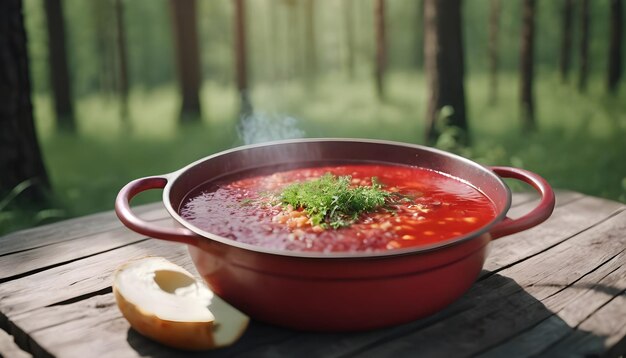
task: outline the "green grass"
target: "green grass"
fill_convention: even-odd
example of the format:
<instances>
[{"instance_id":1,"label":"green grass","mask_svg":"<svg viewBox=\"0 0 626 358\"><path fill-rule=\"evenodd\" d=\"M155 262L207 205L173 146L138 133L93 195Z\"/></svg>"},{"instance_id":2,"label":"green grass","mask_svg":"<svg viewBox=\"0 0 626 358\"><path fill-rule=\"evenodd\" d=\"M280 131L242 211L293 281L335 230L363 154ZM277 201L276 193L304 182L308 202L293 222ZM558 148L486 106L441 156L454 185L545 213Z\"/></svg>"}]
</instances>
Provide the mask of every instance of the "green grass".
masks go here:
<instances>
[{"instance_id":1,"label":"green grass","mask_svg":"<svg viewBox=\"0 0 626 358\"><path fill-rule=\"evenodd\" d=\"M619 96L612 98L604 93L603 83L598 81L594 82L586 95L580 94L572 87L563 85L554 78L542 78L537 85L536 97L538 125L539 129L536 133L525 135L521 134L517 113L516 101L517 97L516 86L509 87L509 92L497 107L491 108L485 105L484 95L480 93L470 93L470 99L476 106L472 111L472 117L477 123L474 137L476 145L475 153L478 157L485 156L490 164L509 164L533 170L546 177L554 187L565 188L617 200L626 201L626 161L623 157L626 152L626 93L623 88ZM501 152L500 158L491 156L497 152ZM487 85L481 85L476 89L484 89ZM512 78L505 83L515 83Z\"/></svg>"},{"instance_id":2,"label":"green grass","mask_svg":"<svg viewBox=\"0 0 626 358\"><path fill-rule=\"evenodd\" d=\"M53 201L45 209L55 209L53 217L67 218L112 209L116 194L123 185L134 178L170 172L206 155L241 144L236 131L238 104L234 89L206 82L202 93L203 117L200 123L182 127L177 122L179 99L174 86L148 91L133 90L130 101L130 132L124 130L115 98L99 95L84 97L77 100L78 136L60 134L55 131L50 97L42 95L33 98L39 137L53 188ZM501 75L499 101L493 107L488 104L488 77L476 74L465 79L471 131L472 148L456 148L460 153L485 164L523 167L543 175L553 186L626 202L626 89L613 98L605 94L601 78L592 78L588 94L579 94L573 86L561 84L557 79L549 76L537 77L536 93L538 132L523 135L518 115L517 76ZM274 116L293 116L307 137L349 137L376 138L423 144L423 116L427 102L423 74L391 73L387 79L387 101L377 101L373 85L368 78L350 80L342 75L328 75L317 79L315 87L308 89L300 82L281 82L257 85L252 94L254 109ZM0 217L12 223L0 225L0 233L48 221L41 210L29 217L5 211ZM161 191L153 191L139 196L137 203L159 200ZM34 215L41 215L45 220L33 219Z\"/></svg>"},{"instance_id":3,"label":"green grass","mask_svg":"<svg viewBox=\"0 0 626 358\"><path fill-rule=\"evenodd\" d=\"M238 144L233 124L235 100L226 92L208 87L205 92L211 93L203 103L206 112L200 123L178 127L178 106L176 93L173 88L165 88L148 93L134 92L131 97L131 112L130 131L124 130L116 101L96 96L79 100L76 110L79 121L79 134L75 136L55 132L51 115L49 97L38 97L35 101L38 128L45 160L59 206L66 210L68 217L112 209L116 194L123 185L135 178L171 172L190 162L217 151L229 148ZM154 191L138 197L137 203L159 200L161 193Z\"/></svg>"}]
</instances>

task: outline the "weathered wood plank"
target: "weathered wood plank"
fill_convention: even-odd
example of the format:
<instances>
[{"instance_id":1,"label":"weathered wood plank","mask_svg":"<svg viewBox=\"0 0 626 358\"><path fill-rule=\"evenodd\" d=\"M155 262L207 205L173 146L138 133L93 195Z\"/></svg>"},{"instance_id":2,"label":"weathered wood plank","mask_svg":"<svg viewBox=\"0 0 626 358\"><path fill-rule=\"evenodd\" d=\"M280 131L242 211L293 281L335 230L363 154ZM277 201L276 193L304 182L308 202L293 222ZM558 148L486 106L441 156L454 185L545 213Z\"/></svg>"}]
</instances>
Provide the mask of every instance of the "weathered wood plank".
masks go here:
<instances>
[{"instance_id":1,"label":"weathered wood plank","mask_svg":"<svg viewBox=\"0 0 626 358\"><path fill-rule=\"evenodd\" d=\"M152 357L176 357L199 356L204 353L195 354L167 348L140 335L130 328L129 324L122 316L115 303L113 294L109 293L66 305L62 305L38 309L15 317L13 324L23 331L20 335L28 341L19 343L29 348L36 342L50 354L61 357L83 357L87 356L108 357L140 357L148 355ZM262 344L268 344L294 332L256 322L252 322L241 340L234 346L209 352L211 357L224 357L233 355Z\"/></svg>"},{"instance_id":2,"label":"weathered wood plank","mask_svg":"<svg viewBox=\"0 0 626 358\"><path fill-rule=\"evenodd\" d=\"M70 263L1 284L0 289L0 313L8 316L53 304L89 293L99 291L110 286L112 274L117 267L131 259L147 256L163 256L190 270L194 270L185 245L171 243L158 240L147 240Z\"/></svg>"},{"instance_id":3,"label":"weathered wood plank","mask_svg":"<svg viewBox=\"0 0 626 358\"><path fill-rule=\"evenodd\" d=\"M578 356L582 357L603 356L616 357L626 355L626 291L622 290L620 294L607 303L568 334L566 338L560 341L542 354L546 356L557 357L567 357Z\"/></svg>"},{"instance_id":4,"label":"weathered wood plank","mask_svg":"<svg viewBox=\"0 0 626 358\"><path fill-rule=\"evenodd\" d=\"M529 212L536 207L539 202L539 195L534 192L526 192L522 193L514 193L512 199L512 203L511 207L507 213L507 216L511 218L517 218ZM561 190L555 192L556 196L556 206L562 206L585 197L583 194L576 192Z\"/></svg>"},{"instance_id":5,"label":"weathered wood plank","mask_svg":"<svg viewBox=\"0 0 626 358\"><path fill-rule=\"evenodd\" d=\"M555 289L565 287L579 279L590 270L599 268L602 264L619 255L626 246L626 236L623 231L626 227L626 211L622 210L603 221L580 233L568 240L539 255L532 257L525 262L506 269L507 275L514 277L522 286L527 287L527 291L537 298L542 300L552 295Z\"/></svg>"},{"instance_id":6,"label":"weathered wood plank","mask_svg":"<svg viewBox=\"0 0 626 358\"><path fill-rule=\"evenodd\" d=\"M539 253L578 233L615 212L625 208L625 204L587 196L582 198L561 203L561 197L557 197L558 205L550 218L540 225L525 231L496 240L490 244L491 250L484 268L491 272L496 272L526 258Z\"/></svg>"},{"instance_id":7,"label":"weathered wood plank","mask_svg":"<svg viewBox=\"0 0 626 358\"><path fill-rule=\"evenodd\" d=\"M26 274L40 271L59 265L107 251L148 239L145 237L135 233L126 228L120 228L94 234L84 237L67 240L44 246L18 252L10 255L0 256L0 283ZM155 226L174 227L172 218L166 218L152 222Z\"/></svg>"},{"instance_id":8,"label":"weathered wood plank","mask_svg":"<svg viewBox=\"0 0 626 358\"><path fill-rule=\"evenodd\" d=\"M513 358L522 358L536 356L548 345L552 342L558 339L571 330L570 326L558 316L552 315L527 331L480 354L476 357L485 358L498 358L502 357Z\"/></svg>"},{"instance_id":9,"label":"weathered wood plank","mask_svg":"<svg viewBox=\"0 0 626 358\"><path fill-rule=\"evenodd\" d=\"M527 213L534 208L539 203L540 195L535 191L526 191L524 192L518 192L512 193L512 199L511 206L506 215L510 218L517 218ZM567 190L555 190L556 204L557 206L561 206L582 198L586 196L584 194Z\"/></svg>"},{"instance_id":10,"label":"weathered wood plank","mask_svg":"<svg viewBox=\"0 0 626 358\"><path fill-rule=\"evenodd\" d=\"M472 308L468 304L457 303L432 316L406 324L371 331L350 333L321 333L299 332L281 342L276 342L243 352L238 356L245 357L288 357L293 356L294 352L298 352L298 357L336 357L359 356L368 350L380 344L401 336L426 328L438 322ZM439 339L449 339L443 336ZM414 353L406 356L415 356Z\"/></svg>"},{"instance_id":11,"label":"weathered wood plank","mask_svg":"<svg viewBox=\"0 0 626 358\"><path fill-rule=\"evenodd\" d=\"M16 336L35 341L49 352L60 357L80 356L86 352L98 352L97 356L127 356L131 357L147 355L155 357L170 357L187 356L183 352L167 349L140 336L133 331L128 331L129 326L117 309L112 294L105 294L69 304L41 308L16 315L12 318ZM218 357L235 355L240 356L251 350L255 356L258 352L253 349L259 346L267 346L272 347L291 337L303 335L302 333L253 321L241 340L231 347L210 352L210 356ZM406 325L383 330L349 334L304 334L308 341L324 345L326 350L332 352L339 349L332 346L336 345L349 347L359 336L366 336L373 340L386 336L395 335L408 329ZM421 325L427 325L438 320L445 315L455 314L452 309L417 323ZM290 348L286 351L281 351L279 346L278 350L271 353L291 357L298 349ZM98 335L99 340L95 342L85 338ZM122 329L103 329L103 327L125 327ZM301 351L298 356L308 356L307 351ZM58 336L59 331L65 332L62 338ZM29 348L29 342L19 342Z\"/></svg>"},{"instance_id":12,"label":"weathered wood plank","mask_svg":"<svg viewBox=\"0 0 626 358\"><path fill-rule=\"evenodd\" d=\"M110 211L104 213L100 213L41 226L16 232L0 237L0 256L20 251L52 244L63 241L84 237L98 233L116 229L122 227L114 212ZM146 220L157 220L167 217L167 213L163 208L163 203L155 203L141 206L134 208L135 213Z\"/></svg>"},{"instance_id":13,"label":"weathered wood plank","mask_svg":"<svg viewBox=\"0 0 626 358\"><path fill-rule=\"evenodd\" d=\"M0 330L0 357L15 358L28 358L32 357L32 355L20 349L15 343L12 336L11 336L1 329Z\"/></svg>"},{"instance_id":14,"label":"weathered wood plank","mask_svg":"<svg viewBox=\"0 0 626 358\"><path fill-rule=\"evenodd\" d=\"M626 290L626 252L622 252L591 273L586 275L557 294L549 297L543 301L544 305L555 314L536 326L492 348L480 355L484 358L509 357L525 357L539 354L575 332L576 328L589 317L593 317L602 306L619 296L620 291ZM598 331L593 330L577 336L597 335ZM626 304L622 304L622 310L626 311ZM589 341L598 343L597 338ZM543 285L561 286L549 283Z\"/></svg>"},{"instance_id":15,"label":"weathered wood plank","mask_svg":"<svg viewBox=\"0 0 626 358\"><path fill-rule=\"evenodd\" d=\"M612 301L596 314L590 318L590 323L593 327L591 331L582 327L576 329L572 329L568 326L568 336L547 350L539 352L539 355L547 357L623 357L626 352L626 322L625 307L626 303L622 302L614 303ZM615 317L619 317L621 321L616 320ZM589 333L594 331L594 335Z\"/></svg>"},{"instance_id":16,"label":"weathered wood plank","mask_svg":"<svg viewBox=\"0 0 626 358\"><path fill-rule=\"evenodd\" d=\"M518 192L512 193L512 201L511 206L512 208L531 202L537 202L539 199L539 195L537 192L533 191L526 191L522 192Z\"/></svg>"}]
</instances>

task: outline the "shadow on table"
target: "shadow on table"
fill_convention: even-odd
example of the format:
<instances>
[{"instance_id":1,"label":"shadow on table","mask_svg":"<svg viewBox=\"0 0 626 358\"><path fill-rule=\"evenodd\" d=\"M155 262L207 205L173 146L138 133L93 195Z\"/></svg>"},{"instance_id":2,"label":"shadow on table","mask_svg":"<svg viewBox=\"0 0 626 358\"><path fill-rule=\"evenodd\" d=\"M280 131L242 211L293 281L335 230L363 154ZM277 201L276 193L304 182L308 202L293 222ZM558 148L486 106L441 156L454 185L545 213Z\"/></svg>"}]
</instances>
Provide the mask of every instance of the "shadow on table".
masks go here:
<instances>
[{"instance_id":1,"label":"shadow on table","mask_svg":"<svg viewBox=\"0 0 626 358\"><path fill-rule=\"evenodd\" d=\"M417 353L421 356L453 356L518 357L535 355L594 356L604 353L604 338L571 327L511 279L500 275L483 272L482 278L459 300L437 314L405 324L383 329L353 333L317 333L299 332L253 321L241 339L231 347L202 352L185 352L164 347L141 336L130 328L127 335L128 342L141 356L166 357L222 357L237 356L260 357L316 357L323 356L408 357ZM555 347L561 342L583 342L565 352Z\"/></svg>"}]
</instances>

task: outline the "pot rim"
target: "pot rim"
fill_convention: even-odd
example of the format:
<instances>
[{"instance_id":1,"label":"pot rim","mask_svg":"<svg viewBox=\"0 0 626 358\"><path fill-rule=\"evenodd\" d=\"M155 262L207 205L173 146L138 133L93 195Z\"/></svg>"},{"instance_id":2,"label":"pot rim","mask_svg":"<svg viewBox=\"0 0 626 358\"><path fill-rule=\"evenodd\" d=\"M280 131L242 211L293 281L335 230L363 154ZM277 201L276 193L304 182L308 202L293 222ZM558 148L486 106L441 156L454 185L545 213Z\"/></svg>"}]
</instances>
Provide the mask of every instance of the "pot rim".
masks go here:
<instances>
[{"instance_id":1,"label":"pot rim","mask_svg":"<svg viewBox=\"0 0 626 358\"><path fill-rule=\"evenodd\" d=\"M353 138L304 138L273 141L235 147L205 157L195 161L173 172L161 176L167 179L167 183L163 191L163 202L166 209L177 222L204 239L209 239L233 247L253 252L279 256L298 258L327 259L378 259L429 252L460 244L478 237L484 234L489 234L489 230L497 223L503 220L511 206L512 196L511 191L501 178L490 169L469 159L443 150L421 145L385 140ZM284 144L311 143L317 142L347 142L380 144L417 149L427 151L459 161L476 168L493 178L504 190L506 194L506 201L504 207L490 222L478 229L459 236L435 243L421 246L383 251L331 252L320 252L292 251L276 249L270 249L229 239L201 229L181 217L173 207L169 198L171 190L180 176L190 169L208 160L234 152L251 149ZM444 172L439 172L471 186L480 192L493 202L494 200L473 184L465 180ZM393 162L375 162L393 164Z\"/></svg>"}]
</instances>

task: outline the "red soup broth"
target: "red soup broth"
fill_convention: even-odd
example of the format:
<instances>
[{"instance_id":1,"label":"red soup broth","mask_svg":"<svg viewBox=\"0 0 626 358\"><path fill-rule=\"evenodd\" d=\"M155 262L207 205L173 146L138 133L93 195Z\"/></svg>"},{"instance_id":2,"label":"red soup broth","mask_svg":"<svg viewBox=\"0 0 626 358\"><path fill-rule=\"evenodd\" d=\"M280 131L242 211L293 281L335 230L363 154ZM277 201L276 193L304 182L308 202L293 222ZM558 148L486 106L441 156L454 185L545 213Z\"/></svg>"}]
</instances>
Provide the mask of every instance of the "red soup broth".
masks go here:
<instances>
[{"instance_id":1,"label":"red soup broth","mask_svg":"<svg viewBox=\"0 0 626 358\"><path fill-rule=\"evenodd\" d=\"M268 168L229 176L204 184L188 195L181 206L180 215L189 222L204 231L237 241L270 249L317 252L357 252L380 251L428 245L469 233L482 227L494 219L496 215L495 206L484 194L467 183L445 174L435 171L418 167L375 164L345 164L293 169ZM374 176L386 191L398 193L411 199L396 205L369 213L362 214L354 224L337 229L327 228L312 225L305 210L288 207L268 198L277 197L283 188L292 183L318 178L327 173L339 176L351 176L351 186L370 186Z\"/></svg>"}]
</instances>

